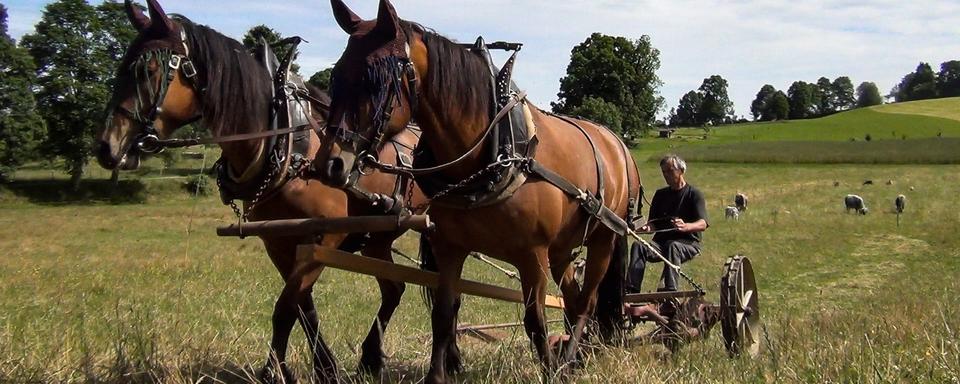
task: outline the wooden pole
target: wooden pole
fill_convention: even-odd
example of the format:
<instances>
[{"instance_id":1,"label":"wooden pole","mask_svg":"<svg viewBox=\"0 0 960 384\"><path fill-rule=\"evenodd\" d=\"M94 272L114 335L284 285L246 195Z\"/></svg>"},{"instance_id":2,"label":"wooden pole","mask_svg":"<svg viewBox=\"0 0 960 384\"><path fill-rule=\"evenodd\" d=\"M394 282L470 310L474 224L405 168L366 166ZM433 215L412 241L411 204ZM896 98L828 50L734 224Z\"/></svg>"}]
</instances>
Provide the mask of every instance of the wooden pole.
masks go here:
<instances>
[{"instance_id":1,"label":"wooden pole","mask_svg":"<svg viewBox=\"0 0 960 384\"><path fill-rule=\"evenodd\" d=\"M427 215L405 215L403 216L360 216L329 218L288 219L251 222L240 224L233 224L217 228L216 232L218 236L303 236L324 233L344 233L381 232L414 229L421 230L432 228L433 224Z\"/></svg>"},{"instance_id":2,"label":"wooden pole","mask_svg":"<svg viewBox=\"0 0 960 384\"><path fill-rule=\"evenodd\" d=\"M431 288L437 288L440 276L436 273L372 258L340 251L336 249L310 244L305 244L298 247L298 263L313 261L322 263L330 267L400 282L410 283ZM521 304L525 302L520 291L468 280L460 279L459 284L459 292L470 295L496 299ZM559 297L547 295L545 301L545 305L550 308L563 308L563 300Z\"/></svg>"}]
</instances>

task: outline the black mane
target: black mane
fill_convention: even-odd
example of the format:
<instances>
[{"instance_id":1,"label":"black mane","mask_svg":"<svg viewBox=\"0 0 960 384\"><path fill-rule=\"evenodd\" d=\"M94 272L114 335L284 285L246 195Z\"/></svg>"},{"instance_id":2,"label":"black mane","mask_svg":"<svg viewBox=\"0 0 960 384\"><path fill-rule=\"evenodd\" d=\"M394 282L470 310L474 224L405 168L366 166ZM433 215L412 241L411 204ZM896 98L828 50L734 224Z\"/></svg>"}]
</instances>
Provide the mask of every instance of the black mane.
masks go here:
<instances>
[{"instance_id":1,"label":"black mane","mask_svg":"<svg viewBox=\"0 0 960 384\"><path fill-rule=\"evenodd\" d=\"M401 21L401 26L409 37L412 30L420 34L428 52L428 71L425 75L425 94L437 98L433 102L442 110L462 111L466 115L487 117L490 112L493 92L489 65L483 56L454 42L447 38L418 24L407 21Z\"/></svg>"},{"instance_id":2,"label":"black mane","mask_svg":"<svg viewBox=\"0 0 960 384\"><path fill-rule=\"evenodd\" d=\"M190 58L198 70L197 86L204 88L202 96L203 124L210 129L214 137L233 134L244 127L257 126L265 127L269 118L272 81L265 71L263 66L238 42L206 26L195 24L182 16L175 19L185 31L190 52Z\"/></svg>"}]
</instances>

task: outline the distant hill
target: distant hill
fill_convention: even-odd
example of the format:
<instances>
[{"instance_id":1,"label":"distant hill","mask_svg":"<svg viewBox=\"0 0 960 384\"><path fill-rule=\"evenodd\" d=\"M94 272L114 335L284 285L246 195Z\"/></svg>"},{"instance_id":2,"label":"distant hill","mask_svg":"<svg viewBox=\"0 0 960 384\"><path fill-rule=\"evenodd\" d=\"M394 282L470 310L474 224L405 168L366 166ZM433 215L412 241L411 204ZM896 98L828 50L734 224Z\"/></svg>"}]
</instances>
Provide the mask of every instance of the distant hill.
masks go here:
<instances>
[{"instance_id":1,"label":"distant hill","mask_svg":"<svg viewBox=\"0 0 960 384\"><path fill-rule=\"evenodd\" d=\"M960 98L946 98L884 105L847 111L816 119L736 124L727 126L714 127L708 131L698 128L679 129L673 139L646 138L642 140L640 146L634 152L638 159L645 160L669 152L686 154L705 161L760 161L757 157L733 155L745 152L780 152L786 150L792 153L784 157L762 157L772 162L845 162L846 156L825 156L824 152L849 151L870 153L851 157L852 162L882 163L925 162L939 163L960 161L960 155L943 157L941 152L935 159L923 160L923 156L905 157L891 154L877 146L873 150L868 146L856 145L856 142L865 142L868 135L872 141L899 140L896 153L910 153L912 147L921 152L931 142L912 142L917 139L944 138L960 138ZM945 152L950 152L953 147L960 153L960 141L947 140ZM824 141L849 143L825 145L820 151L815 143ZM712 153L726 153L732 156L719 156ZM889 150L893 143L882 147Z\"/></svg>"}]
</instances>

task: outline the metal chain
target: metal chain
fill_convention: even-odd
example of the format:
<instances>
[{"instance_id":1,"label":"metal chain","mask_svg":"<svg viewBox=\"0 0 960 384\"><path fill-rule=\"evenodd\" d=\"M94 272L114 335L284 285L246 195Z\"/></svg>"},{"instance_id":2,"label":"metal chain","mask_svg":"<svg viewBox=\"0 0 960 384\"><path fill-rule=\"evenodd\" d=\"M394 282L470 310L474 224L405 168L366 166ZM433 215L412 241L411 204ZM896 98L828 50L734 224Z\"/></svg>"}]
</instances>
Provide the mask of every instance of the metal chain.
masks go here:
<instances>
[{"instance_id":1,"label":"metal chain","mask_svg":"<svg viewBox=\"0 0 960 384\"><path fill-rule=\"evenodd\" d=\"M522 164L531 160L527 158L515 157L508 157L494 162L475 173L455 184L450 185L437 193L427 201L415 207L417 213L418 212L428 207L432 201L441 198L454 191L467 185L482 176L498 168L504 168L509 166L514 163Z\"/></svg>"}]
</instances>

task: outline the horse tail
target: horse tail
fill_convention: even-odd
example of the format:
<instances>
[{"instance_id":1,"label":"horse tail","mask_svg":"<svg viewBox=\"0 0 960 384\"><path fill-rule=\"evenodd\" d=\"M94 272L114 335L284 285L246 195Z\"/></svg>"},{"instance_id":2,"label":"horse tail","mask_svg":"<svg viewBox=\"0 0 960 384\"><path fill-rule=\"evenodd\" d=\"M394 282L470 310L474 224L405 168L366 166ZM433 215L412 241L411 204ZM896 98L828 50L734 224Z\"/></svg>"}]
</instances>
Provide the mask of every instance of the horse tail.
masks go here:
<instances>
[{"instance_id":1,"label":"horse tail","mask_svg":"<svg viewBox=\"0 0 960 384\"><path fill-rule=\"evenodd\" d=\"M423 270L433 272L438 272L438 265L427 234L421 233L419 246L420 254L420 269ZM434 299L434 289L425 286L421 286L421 296L428 309L431 309Z\"/></svg>"}]
</instances>

